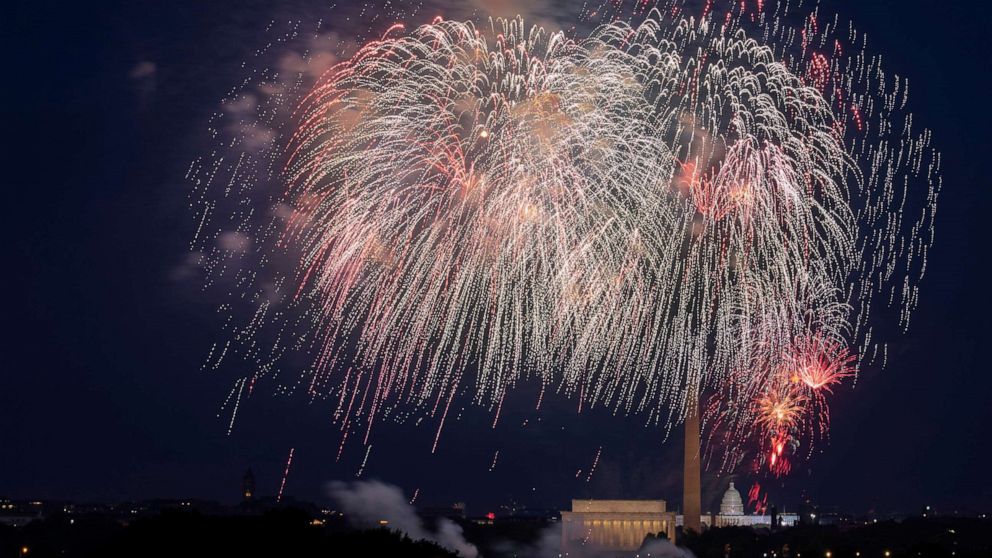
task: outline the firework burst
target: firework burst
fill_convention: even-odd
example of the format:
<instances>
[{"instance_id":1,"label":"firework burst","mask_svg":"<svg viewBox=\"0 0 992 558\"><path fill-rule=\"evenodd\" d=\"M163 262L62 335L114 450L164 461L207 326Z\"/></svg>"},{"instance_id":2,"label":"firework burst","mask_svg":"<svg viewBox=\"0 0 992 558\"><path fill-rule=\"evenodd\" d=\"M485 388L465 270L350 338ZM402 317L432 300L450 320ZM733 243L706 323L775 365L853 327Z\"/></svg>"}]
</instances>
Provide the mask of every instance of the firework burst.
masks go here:
<instances>
[{"instance_id":1,"label":"firework burst","mask_svg":"<svg viewBox=\"0 0 992 558\"><path fill-rule=\"evenodd\" d=\"M230 351L253 364L253 372L239 379L238 397L266 378L284 392L331 399L344 439L363 425L366 444L373 422L404 407L438 418L438 435L455 396L466 396L499 414L503 399L522 381L664 424L676 423L703 392L710 392L706 427L736 442L757 438L773 472L787 472L789 454L828 423L825 396L865 363L885 358L867 322L875 304L893 307L906 327L929 250L939 177L939 156L903 112L908 87L885 77L855 31L820 23L816 13L794 26L786 9L757 6L760 17L708 8L701 16L674 2L643 13L634 25L617 18L584 35L528 27L523 20L445 21L391 28L330 66L312 86L300 77L255 112L272 123L285 113L270 142L253 151L233 139L240 154L196 160L191 170L199 230L193 245L206 254L208 283L228 282L232 301L222 306L232 338L213 350L207 366L215 369ZM742 453L730 450L720 466L735 467ZM251 248L224 241L234 230ZM234 308L246 300L251 311L241 320ZM841 44L862 45L846 55Z\"/></svg>"}]
</instances>

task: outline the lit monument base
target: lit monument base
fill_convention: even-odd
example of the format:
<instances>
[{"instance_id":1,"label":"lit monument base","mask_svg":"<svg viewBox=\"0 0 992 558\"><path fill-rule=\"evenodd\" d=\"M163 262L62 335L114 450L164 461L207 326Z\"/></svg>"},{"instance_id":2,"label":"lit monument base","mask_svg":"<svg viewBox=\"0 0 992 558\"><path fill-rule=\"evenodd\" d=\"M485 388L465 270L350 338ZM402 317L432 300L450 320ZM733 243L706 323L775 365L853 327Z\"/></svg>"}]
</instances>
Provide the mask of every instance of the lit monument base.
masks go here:
<instances>
[{"instance_id":1,"label":"lit monument base","mask_svg":"<svg viewBox=\"0 0 992 558\"><path fill-rule=\"evenodd\" d=\"M666 502L662 500L572 500L572 511L562 511L562 553L576 553L588 551L637 551L648 534L665 533L670 541L675 541L675 514L666 510Z\"/></svg>"}]
</instances>

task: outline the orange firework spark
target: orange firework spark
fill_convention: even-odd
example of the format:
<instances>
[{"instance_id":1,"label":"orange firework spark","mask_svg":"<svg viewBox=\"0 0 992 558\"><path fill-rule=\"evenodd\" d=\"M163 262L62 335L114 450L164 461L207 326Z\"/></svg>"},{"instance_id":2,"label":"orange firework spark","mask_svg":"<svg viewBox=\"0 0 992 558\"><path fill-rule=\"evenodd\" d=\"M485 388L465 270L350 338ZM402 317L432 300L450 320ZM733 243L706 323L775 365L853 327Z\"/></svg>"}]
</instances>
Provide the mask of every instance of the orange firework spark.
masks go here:
<instances>
[{"instance_id":1,"label":"orange firework spark","mask_svg":"<svg viewBox=\"0 0 992 558\"><path fill-rule=\"evenodd\" d=\"M760 398L757 402L758 412L758 424L771 429L791 429L803 413L808 399L789 385L785 385L780 389L774 389Z\"/></svg>"},{"instance_id":2,"label":"orange firework spark","mask_svg":"<svg viewBox=\"0 0 992 558\"><path fill-rule=\"evenodd\" d=\"M853 376L856 358L847 348L839 343L818 337L811 337L797 343L793 354L787 361L789 366L793 368L793 381L800 381L813 390L818 390L822 389L828 392L832 392L832 386L839 383L845 378Z\"/></svg>"}]
</instances>

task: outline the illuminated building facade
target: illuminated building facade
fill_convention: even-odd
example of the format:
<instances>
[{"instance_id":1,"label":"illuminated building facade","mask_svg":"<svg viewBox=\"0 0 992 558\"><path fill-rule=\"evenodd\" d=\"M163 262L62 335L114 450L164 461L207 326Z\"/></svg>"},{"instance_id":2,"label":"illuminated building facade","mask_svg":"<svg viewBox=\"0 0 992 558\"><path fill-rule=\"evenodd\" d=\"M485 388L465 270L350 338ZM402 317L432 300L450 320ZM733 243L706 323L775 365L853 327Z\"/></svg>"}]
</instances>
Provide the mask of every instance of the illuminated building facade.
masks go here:
<instances>
[{"instance_id":1,"label":"illuminated building facade","mask_svg":"<svg viewBox=\"0 0 992 558\"><path fill-rule=\"evenodd\" d=\"M647 535L663 534L674 541L675 537L675 514L667 510L665 500L572 500L572 511L562 511L562 551L566 553L582 549L612 551L637 551Z\"/></svg>"},{"instance_id":2,"label":"illuminated building facade","mask_svg":"<svg viewBox=\"0 0 992 558\"><path fill-rule=\"evenodd\" d=\"M753 515L745 514L743 500L740 493L735 487L734 482L732 481L721 499L720 510L718 514L700 514L700 523L704 528L715 527L771 527L773 520L771 515ZM775 517L779 527L788 527L797 524L799 519L798 514L782 513ZM683 526L684 516L680 514L676 516L676 526Z\"/></svg>"}]
</instances>

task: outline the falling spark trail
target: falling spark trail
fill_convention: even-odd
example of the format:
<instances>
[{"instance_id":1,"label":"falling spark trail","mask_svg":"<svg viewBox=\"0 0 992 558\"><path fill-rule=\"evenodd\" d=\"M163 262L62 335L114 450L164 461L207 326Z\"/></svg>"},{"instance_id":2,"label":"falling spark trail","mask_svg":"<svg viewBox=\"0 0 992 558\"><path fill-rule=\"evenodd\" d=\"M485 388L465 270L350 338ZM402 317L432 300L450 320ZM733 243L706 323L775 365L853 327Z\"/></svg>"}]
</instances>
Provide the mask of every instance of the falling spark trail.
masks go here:
<instances>
[{"instance_id":1,"label":"falling spark trail","mask_svg":"<svg viewBox=\"0 0 992 558\"><path fill-rule=\"evenodd\" d=\"M246 382L246 378L241 378L237 390L237 396L235 400L226 434L230 436L233 430L233 428L237 415L241 401L242 393Z\"/></svg>"},{"instance_id":2,"label":"falling spark trail","mask_svg":"<svg viewBox=\"0 0 992 558\"><path fill-rule=\"evenodd\" d=\"M587 475L585 482L590 482L598 464L602 450L602 447L598 447L597 451L593 461L590 469Z\"/></svg>"},{"instance_id":3,"label":"falling spark trail","mask_svg":"<svg viewBox=\"0 0 992 558\"><path fill-rule=\"evenodd\" d=\"M281 502L283 494L290 470L294 454L295 448L290 448L286 464L283 475L281 479L280 487L278 493L277 498L277 502Z\"/></svg>"},{"instance_id":4,"label":"falling spark trail","mask_svg":"<svg viewBox=\"0 0 992 558\"><path fill-rule=\"evenodd\" d=\"M366 449L366 451L358 471L355 476L357 477L361 477L363 473L369 457L372 448L372 444L369 444Z\"/></svg>"}]
</instances>

